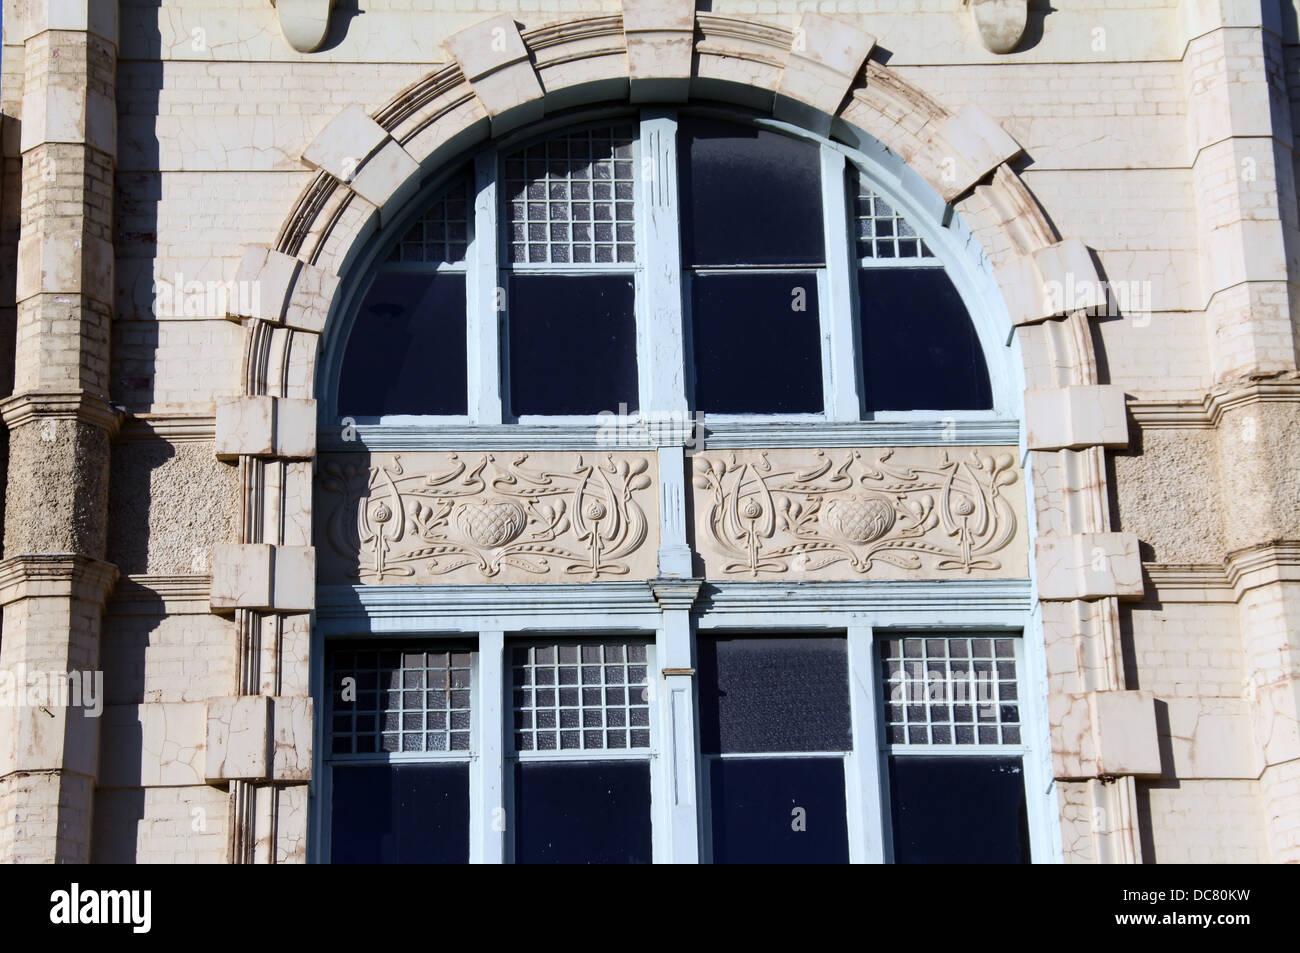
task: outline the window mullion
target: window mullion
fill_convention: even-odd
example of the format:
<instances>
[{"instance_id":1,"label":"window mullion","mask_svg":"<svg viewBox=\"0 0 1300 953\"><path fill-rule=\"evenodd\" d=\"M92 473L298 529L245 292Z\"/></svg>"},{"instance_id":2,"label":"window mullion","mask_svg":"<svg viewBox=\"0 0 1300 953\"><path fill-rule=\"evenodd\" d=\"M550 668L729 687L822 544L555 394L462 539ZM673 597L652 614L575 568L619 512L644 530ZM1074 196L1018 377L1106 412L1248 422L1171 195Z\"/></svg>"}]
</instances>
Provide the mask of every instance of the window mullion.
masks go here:
<instances>
[{"instance_id":1,"label":"window mullion","mask_svg":"<svg viewBox=\"0 0 1300 953\"><path fill-rule=\"evenodd\" d=\"M823 298L820 305L825 413L828 420L860 420L862 402L859 392L857 349L854 345L856 317L853 289L854 265L847 219L848 211L844 154L828 145L821 145L821 176L826 264Z\"/></svg>"},{"instance_id":2,"label":"window mullion","mask_svg":"<svg viewBox=\"0 0 1300 953\"><path fill-rule=\"evenodd\" d=\"M636 221L640 253L637 290L638 363L641 368L641 410L662 413L685 413L687 406L685 384L680 224L676 144L676 113L646 110L640 125Z\"/></svg>"},{"instance_id":3,"label":"window mullion","mask_svg":"<svg viewBox=\"0 0 1300 953\"><path fill-rule=\"evenodd\" d=\"M846 759L846 778L850 851L850 861L854 863L883 863L886 858L884 840L887 824L882 785L878 719L880 710L872 630L869 625L848 627L848 663L850 683L850 703L853 751Z\"/></svg>"},{"instance_id":4,"label":"window mullion","mask_svg":"<svg viewBox=\"0 0 1300 953\"><path fill-rule=\"evenodd\" d=\"M475 720L474 755L471 765L470 796L470 863L499 864L504 862L504 838L507 827L504 796L505 780L504 740L505 734L504 689L504 634L499 631L479 632L477 659L472 681L471 711Z\"/></svg>"},{"instance_id":5,"label":"window mullion","mask_svg":"<svg viewBox=\"0 0 1300 953\"><path fill-rule=\"evenodd\" d=\"M467 252L467 328L469 415L471 423L489 425L502 423L501 322L503 292L500 288L497 159L494 151L486 151L476 158L474 171L473 240Z\"/></svg>"}]
</instances>

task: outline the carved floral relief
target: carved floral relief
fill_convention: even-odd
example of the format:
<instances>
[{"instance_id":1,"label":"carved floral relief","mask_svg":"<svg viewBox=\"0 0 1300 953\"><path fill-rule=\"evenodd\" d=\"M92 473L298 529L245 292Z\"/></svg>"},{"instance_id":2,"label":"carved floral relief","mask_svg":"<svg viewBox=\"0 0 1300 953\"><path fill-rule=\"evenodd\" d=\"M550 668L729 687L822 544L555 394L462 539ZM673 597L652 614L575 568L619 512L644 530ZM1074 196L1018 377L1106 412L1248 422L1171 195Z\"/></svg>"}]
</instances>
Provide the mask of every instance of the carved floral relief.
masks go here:
<instances>
[{"instance_id":1,"label":"carved floral relief","mask_svg":"<svg viewBox=\"0 0 1300 953\"><path fill-rule=\"evenodd\" d=\"M560 582L649 578L655 575L658 531L655 460L649 455L632 453L447 452L443 453L341 454L322 457L318 470L321 522L316 529L323 581L353 584L456 582Z\"/></svg>"},{"instance_id":2,"label":"carved floral relief","mask_svg":"<svg viewBox=\"0 0 1300 953\"><path fill-rule=\"evenodd\" d=\"M936 448L908 447L891 449L753 450L704 453L694 458L693 497L696 548L708 579L807 578L811 579L1021 577L1027 575L1023 482L1015 460L1015 448Z\"/></svg>"}]
</instances>

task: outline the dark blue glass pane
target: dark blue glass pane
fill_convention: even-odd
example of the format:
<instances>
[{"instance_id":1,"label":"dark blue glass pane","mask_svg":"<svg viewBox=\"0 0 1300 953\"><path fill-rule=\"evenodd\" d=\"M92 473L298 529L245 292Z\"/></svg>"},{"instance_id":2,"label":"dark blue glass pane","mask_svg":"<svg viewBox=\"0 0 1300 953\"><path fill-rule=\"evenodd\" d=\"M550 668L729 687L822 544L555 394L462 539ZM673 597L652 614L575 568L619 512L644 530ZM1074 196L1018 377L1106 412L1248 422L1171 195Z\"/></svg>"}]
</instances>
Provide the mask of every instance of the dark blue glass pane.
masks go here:
<instances>
[{"instance_id":1,"label":"dark blue glass pane","mask_svg":"<svg viewBox=\"0 0 1300 953\"><path fill-rule=\"evenodd\" d=\"M469 781L467 764L411 764L393 765L336 766L332 769L331 842L332 863L467 863L469 847Z\"/></svg>"},{"instance_id":2,"label":"dark blue glass pane","mask_svg":"<svg viewBox=\"0 0 1300 953\"><path fill-rule=\"evenodd\" d=\"M583 864L648 863L652 862L649 765L643 761L632 762L518 763L515 770L515 859L517 863L572 863Z\"/></svg>"},{"instance_id":3,"label":"dark blue glass pane","mask_svg":"<svg viewBox=\"0 0 1300 953\"><path fill-rule=\"evenodd\" d=\"M805 638L741 638L701 637L698 642L701 748L706 753L734 753L820 751L849 751L852 747L846 643L844 638L827 637Z\"/></svg>"},{"instance_id":4,"label":"dark blue glass pane","mask_svg":"<svg viewBox=\"0 0 1300 953\"><path fill-rule=\"evenodd\" d=\"M685 116L680 122L678 143L683 215L683 252L688 265L763 264L823 264L824 249L819 149L812 143L755 127Z\"/></svg>"},{"instance_id":5,"label":"dark blue glass pane","mask_svg":"<svg viewBox=\"0 0 1300 953\"><path fill-rule=\"evenodd\" d=\"M861 333L867 410L948 410L992 408L992 399L988 370L975 330L961 297L946 274L939 268L864 268L859 271Z\"/></svg>"},{"instance_id":6,"label":"dark blue glass pane","mask_svg":"<svg viewBox=\"0 0 1300 953\"><path fill-rule=\"evenodd\" d=\"M376 276L360 308L347 345L340 376L338 408L341 415L366 417L393 414L464 415L467 411L465 277L461 274L402 274L381 272Z\"/></svg>"},{"instance_id":7,"label":"dark blue glass pane","mask_svg":"<svg viewBox=\"0 0 1300 953\"><path fill-rule=\"evenodd\" d=\"M1020 757L969 758L910 756L890 757L890 785L895 863L1030 863L1030 854L1024 780Z\"/></svg>"},{"instance_id":8,"label":"dark blue glass pane","mask_svg":"<svg viewBox=\"0 0 1300 953\"><path fill-rule=\"evenodd\" d=\"M697 408L707 413L786 413L819 412L824 408L816 275L805 273L749 273L720 275L696 275L691 278L691 319L693 326L694 400Z\"/></svg>"},{"instance_id":9,"label":"dark blue glass pane","mask_svg":"<svg viewBox=\"0 0 1300 953\"><path fill-rule=\"evenodd\" d=\"M620 403L636 410L638 392L633 278L628 275L512 275L509 282L509 354L511 411L516 415L596 414L602 411L618 412Z\"/></svg>"},{"instance_id":10,"label":"dark blue glass pane","mask_svg":"<svg viewBox=\"0 0 1300 953\"><path fill-rule=\"evenodd\" d=\"M844 775L842 759L787 758L783 759L715 759L710 764L710 787L713 857L714 863L848 863L848 849Z\"/></svg>"}]
</instances>

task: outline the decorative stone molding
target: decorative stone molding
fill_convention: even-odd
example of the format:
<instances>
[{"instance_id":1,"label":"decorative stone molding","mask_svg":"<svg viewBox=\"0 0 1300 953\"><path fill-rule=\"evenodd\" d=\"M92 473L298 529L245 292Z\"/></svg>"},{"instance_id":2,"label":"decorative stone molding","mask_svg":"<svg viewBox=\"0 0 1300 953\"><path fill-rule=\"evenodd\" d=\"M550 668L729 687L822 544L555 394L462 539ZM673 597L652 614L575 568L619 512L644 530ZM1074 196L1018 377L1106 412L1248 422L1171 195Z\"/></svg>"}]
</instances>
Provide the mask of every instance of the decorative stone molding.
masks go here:
<instances>
[{"instance_id":1,"label":"decorative stone molding","mask_svg":"<svg viewBox=\"0 0 1300 953\"><path fill-rule=\"evenodd\" d=\"M1128 776L1149 777L1162 774L1154 696L1151 692L1115 690L1051 696L1049 700L1049 720L1053 733L1054 775L1059 780Z\"/></svg>"},{"instance_id":2,"label":"decorative stone molding","mask_svg":"<svg viewBox=\"0 0 1300 953\"><path fill-rule=\"evenodd\" d=\"M338 583L537 582L650 578L656 574L658 516L655 489L658 478L655 455L632 452L469 454L451 452L375 455L367 459L351 454L321 458L318 466L316 539L323 545L322 581Z\"/></svg>"},{"instance_id":3,"label":"decorative stone molding","mask_svg":"<svg viewBox=\"0 0 1300 953\"><path fill-rule=\"evenodd\" d=\"M531 63L529 51L512 16L504 14L475 25L447 38L445 46L491 118L493 131L498 133L519 124L539 118L543 115L543 90Z\"/></svg>"},{"instance_id":4,"label":"decorative stone molding","mask_svg":"<svg viewBox=\"0 0 1300 953\"><path fill-rule=\"evenodd\" d=\"M62 597L87 601L100 606L104 605L118 577L118 568L113 564L83 556L70 554L26 554L0 560L0 607L27 598Z\"/></svg>"},{"instance_id":5,"label":"decorative stone molding","mask_svg":"<svg viewBox=\"0 0 1300 953\"><path fill-rule=\"evenodd\" d=\"M215 430L215 453L218 459L232 459L242 456L274 457L288 459L309 459L315 454L316 404L315 400L259 396L233 398L218 403Z\"/></svg>"},{"instance_id":6,"label":"decorative stone molding","mask_svg":"<svg viewBox=\"0 0 1300 953\"><path fill-rule=\"evenodd\" d=\"M1039 597L1044 600L1089 600L1112 596L1127 599L1139 599L1144 592L1137 536L1130 533L1083 533L1065 537L1044 535L1036 539L1036 557Z\"/></svg>"},{"instance_id":7,"label":"decorative stone molding","mask_svg":"<svg viewBox=\"0 0 1300 953\"><path fill-rule=\"evenodd\" d=\"M994 53L1005 54L1013 51L1023 36L1027 22L1028 0L963 0L970 9L972 20L985 48Z\"/></svg>"},{"instance_id":8,"label":"decorative stone molding","mask_svg":"<svg viewBox=\"0 0 1300 953\"><path fill-rule=\"evenodd\" d=\"M1098 300L1103 287L1088 247L1076 239L1068 239L1038 249L1007 264L998 272L998 280L1004 294L1012 324L1016 326L1031 324L1072 312L1105 305L1105 299Z\"/></svg>"},{"instance_id":9,"label":"decorative stone molding","mask_svg":"<svg viewBox=\"0 0 1300 953\"><path fill-rule=\"evenodd\" d=\"M123 420L118 440L122 442L163 440L171 443L195 441L210 442L215 440L216 414L164 414L142 413L126 415Z\"/></svg>"},{"instance_id":10,"label":"decorative stone molding","mask_svg":"<svg viewBox=\"0 0 1300 953\"><path fill-rule=\"evenodd\" d=\"M649 580L648 584L656 601L666 610L688 610L692 608L701 590L704 580L661 577Z\"/></svg>"},{"instance_id":11,"label":"decorative stone molding","mask_svg":"<svg viewBox=\"0 0 1300 953\"><path fill-rule=\"evenodd\" d=\"M297 52L308 53L317 50L323 42L328 32L331 12L338 0L271 0L271 4L276 10L281 32L287 43Z\"/></svg>"},{"instance_id":12,"label":"decorative stone molding","mask_svg":"<svg viewBox=\"0 0 1300 953\"><path fill-rule=\"evenodd\" d=\"M633 101L671 102L685 99L691 75L695 28L695 0L622 0L622 22L628 61L628 73Z\"/></svg>"},{"instance_id":13,"label":"decorative stone molding","mask_svg":"<svg viewBox=\"0 0 1300 953\"><path fill-rule=\"evenodd\" d=\"M213 611L231 611L237 609L270 610L284 612L305 612L314 608L315 576L315 549L307 546L281 546L259 543L226 543L213 545L210 600Z\"/></svg>"},{"instance_id":14,"label":"decorative stone molding","mask_svg":"<svg viewBox=\"0 0 1300 953\"><path fill-rule=\"evenodd\" d=\"M1027 444L1029 450L1048 450L1071 449L1091 446L1124 447L1128 445L1128 425L1125 410L1125 396L1122 388L1111 385L1065 387L1046 390L1027 390L1024 395Z\"/></svg>"},{"instance_id":15,"label":"decorative stone molding","mask_svg":"<svg viewBox=\"0 0 1300 953\"><path fill-rule=\"evenodd\" d=\"M1235 591L1223 567L1213 565L1144 563L1143 569L1150 582L1149 590L1144 594L1144 601L1162 603L1232 603L1236 601Z\"/></svg>"},{"instance_id":16,"label":"decorative stone molding","mask_svg":"<svg viewBox=\"0 0 1300 953\"><path fill-rule=\"evenodd\" d=\"M846 96L861 74L862 68L876 43L876 38L848 24L814 12L804 12L793 34L791 49L776 92L774 114L778 117L803 124L823 134L829 134L832 118L837 115Z\"/></svg>"},{"instance_id":17,"label":"decorative stone molding","mask_svg":"<svg viewBox=\"0 0 1300 953\"><path fill-rule=\"evenodd\" d=\"M1279 541L1274 543L1263 544L1228 554L1225 567L1228 581L1238 598L1248 590L1281 582L1291 583L1300 582L1300 541Z\"/></svg>"},{"instance_id":18,"label":"decorative stone molding","mask_svg":"<svg viewBox=\"0 0 1300 953\"><path fill-rule=\"evenodd\" d=\"M1021 480L1013 448L971 448L959 454L944 448L825 450L756 450L696 455L693 500L696 548L708 579L882 579L1023 577L1027 572L1023 493L1003 491Z\"/></svg>"},{"instance_id":19,"label":"decorative stone molding","mask_svg":"<svg viewBox=\"0 0 1300 953\"><path fill-rule=\"evenodd\" d=\"M968 105L956 114L942 121L920 147L905 153L905 159L932 184L943 198L951 203L987 177L995 169L1022 152L1020 145L997 123L977 106Z\"/></svg>"},{"instance_id":20,"label":"decorative stone molding","mask_svg":"<svg viewBox=\"0 0 1300 953\"><path fill-rule=\"evenodd\" d=\"M121 426L125 414L104 399L79 391L70 393L26 392L0 400L0 419L10 431L28 424L49 419L75 420L101 429L111 437L116 436Z\"/></svg>"}]
</instances>

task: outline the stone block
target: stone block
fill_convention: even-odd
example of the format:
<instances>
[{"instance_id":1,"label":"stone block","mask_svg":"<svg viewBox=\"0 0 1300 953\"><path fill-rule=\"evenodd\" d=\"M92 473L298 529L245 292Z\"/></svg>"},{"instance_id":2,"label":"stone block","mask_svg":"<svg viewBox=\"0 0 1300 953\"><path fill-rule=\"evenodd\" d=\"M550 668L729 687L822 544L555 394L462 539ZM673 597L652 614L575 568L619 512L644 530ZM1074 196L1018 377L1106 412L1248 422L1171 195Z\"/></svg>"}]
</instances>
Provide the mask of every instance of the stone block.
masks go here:
<instances>
[{"instance_id":1,"label":"stone block","mask_svg":"<svg viewBox=\"0 0 1300 953\"><path fill-rule=\"evenodd\" d=\"M1137 599L1144 593L1137 537L1130 533L1091 533L1066 536L1040 536L1036 542L1036 559L1039 596L1045 600L1095 599L1112 596Z\"/></svg>"},{"instance_id":2,"label":"stone block","mask_svg":"<svg viewBox=\"0 0 1300 953\"><path fill-rule=\"evenodd\" d=\"M261 695L213 698L207 701L206 780L210 783L240 779L259 780L267 778L270 763L272 698Z\"/></svg>"},{"instance_id":3,"label":"stone block","mask_svg":"<svg viewBox=\"0 0 1300 953\"><path fill-rule=\"evenodd\" d=\"M1092 446L1125 447L1129 444L1125 396L1122 388L1111 385L1077 386L1039 390L1027 390L1024 397L1028 450L1051 450Z\"/></svg>"}]
</instances>

